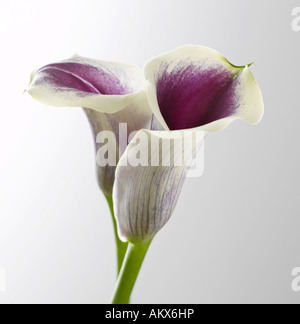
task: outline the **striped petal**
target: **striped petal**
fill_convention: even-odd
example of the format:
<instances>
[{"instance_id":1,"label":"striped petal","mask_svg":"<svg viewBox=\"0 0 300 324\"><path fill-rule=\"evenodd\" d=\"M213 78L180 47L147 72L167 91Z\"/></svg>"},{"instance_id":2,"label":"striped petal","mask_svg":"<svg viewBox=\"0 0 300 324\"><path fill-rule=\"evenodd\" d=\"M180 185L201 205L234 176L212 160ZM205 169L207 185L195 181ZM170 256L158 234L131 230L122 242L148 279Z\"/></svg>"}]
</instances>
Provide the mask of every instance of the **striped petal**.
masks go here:
<instances>
[{"instance_id":1,"label":"striped petal","mask_svg":"<svg viewBox=\"0 0 300 324\"><path fill-rule=\"evenodd\" d=\"M149 129L152 118L152 113L148 104L145 92L143 92L129 105L121 111L112 114L100 113L94 110L83 108L87 116L92 129L93 136L94 136L97 159L97 175L99 186L105 194L111 196L115 177L116 166L119 161L120 156L122 156L128 144L128 135L141 129ZM101 163L102 155L97 154L105 144L108 151L115 152L115 164L110 164L104 165ZM115 141L108 141L104 143L97 138L102 131L110 131L114 136Z\"/></svg>"},{"instance_id":2,"label":"striped petal","mask_svg":"<svg viewBox=\"0 0 300 324\"><path fill-rule=\"evenodd\" d=\"M152 131L142 130L137 133L128 146L124 154L121 158L116 171L116 177L113 192L115 214L118 226L119 237L124 241L129 241L134 244L145 242L151 240L158 231L166 224L173 212L190 166L195 156L197 150L203 140L205 132L188 132L176 131L172 132L164 131ZM140 164L135 164L138 155Z\"/></svg>"},{"instance_id":3,"label":"striped petal","mask_svg":"<svg viewBox=\"0 0 300 324\"><path fill-rule=\"evenodd\" d=\"M198 46L185 46L153 59L145 67L145 76L148 81L147 95L152 110L156 117L166 130L176 130L198 128L204 131L218 131L223 129L236 119L242 119L252 124L257 124L263 116L264 106L261 92L248 66L235 66L219 53L209 48Z\"/></svg>"}]
</instances>

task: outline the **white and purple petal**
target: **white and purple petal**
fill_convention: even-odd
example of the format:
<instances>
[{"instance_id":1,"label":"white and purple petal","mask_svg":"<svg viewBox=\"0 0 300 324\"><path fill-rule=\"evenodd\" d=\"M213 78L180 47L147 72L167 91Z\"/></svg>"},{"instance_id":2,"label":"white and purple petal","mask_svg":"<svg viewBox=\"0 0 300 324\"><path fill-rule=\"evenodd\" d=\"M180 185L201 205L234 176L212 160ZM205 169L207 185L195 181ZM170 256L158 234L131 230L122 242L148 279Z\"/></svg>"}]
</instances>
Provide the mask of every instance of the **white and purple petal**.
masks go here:
<instances>
[{"instance_id":1,"label":"white and purple petal","mask_svg":"<svg viewBox=\"0 0 300 324\"><path fill-rule=\"evenodd\" d=\"M166 130L178 130L199 128L205 131L217 131L224 128L235 119L243 119L252 124L256 124L261 120L264 108L262 94L248 66L237 67L233 65L219 53L209 48L198 46L184 46L150 61L145 68L145 75L148 82L147 96L151 107L156 117Z\"/></svg>"},{"instance_id":2,"label":"white and purple petal","mask_svg":"<svg viewBox=\"0 0 300 324\"><path fill-rule=\"evenodd\" d=\"M114 113L121 110L131 103L144 89L144 78L141 70L136 66L90 59L76 55L70 59L52 64L50 64L38 69L32 73L30 83L27 90L28 93L37 100L47 105L58 107L83 107L106 113Z\"/></svg>"},{"instance_id":3,"label":"white and purple petal","mask_svg":"<svg viewBox=\"0 0 300 324\"><path fill-rule=\"evenodd\" d=\"M200 136L196 136L195 132L189 133L189 138L185 138L190 145L181 146L181 140L187 135L180 131L169 132L167 131L153 131L141 130L135 136L129 144L125 152L119 162L116 172L116 177L113 191L114 207L115 214L118 227L119 237L124 241L128 241L134 244L148 241L152 239L157 233L167 222L171 216L174 210L191 163L195 156L196 152L203 140L205 133L201 132ZM141 152L145 151L150 153L148 157L148 166L133 166L127 162L135 158L136 152L135 148L137 141L140 146L142 141L144 146L140 148ZM159 161L155 167L153 161ZM166 160L170 162L164 167ZM149 143L155 143L151 148ZM168 148L162 151L162 147ZM181 151L175 148L181 147ZM147 137L147 141L142 140Z\"/></svg>"}]
</instances>

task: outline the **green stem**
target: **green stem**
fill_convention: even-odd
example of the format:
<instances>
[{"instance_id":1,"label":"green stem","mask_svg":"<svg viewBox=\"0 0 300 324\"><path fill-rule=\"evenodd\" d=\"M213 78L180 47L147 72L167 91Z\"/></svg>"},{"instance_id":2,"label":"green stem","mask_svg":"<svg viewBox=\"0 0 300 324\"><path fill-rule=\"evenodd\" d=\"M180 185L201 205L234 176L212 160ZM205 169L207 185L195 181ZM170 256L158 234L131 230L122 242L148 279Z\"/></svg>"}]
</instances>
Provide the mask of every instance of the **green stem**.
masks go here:
<instances>
[{"instance_id":1,"label":"green stem","mask_svg":"<svg viewBox=\"0 0 300 324\"><path fill-rule=\"evenodd\" d=\"M126 243L125 243L120 240L118 235L117 226L116 220L114 215L113 202L112 196L106 195L105 196L109 205L112 217L114 229L116 245L117 249L117 259L118 273L119 275L122 265L126 252L128 245L127 241Z\"/></svg>"},{"instance_id":2,"label":"green stem","mask_svg":"<svg viewBox=\"0 0 300 324\"><path fill-rule=\"evenodd\" d=\"M130 243L129 244L125 258L120 272L113 297L112 304L129 304L130 297L135 283L142 265L144 259L150 245L151 241L143 244L138 244L134 245Z\"/></svg>"}]
</instances>

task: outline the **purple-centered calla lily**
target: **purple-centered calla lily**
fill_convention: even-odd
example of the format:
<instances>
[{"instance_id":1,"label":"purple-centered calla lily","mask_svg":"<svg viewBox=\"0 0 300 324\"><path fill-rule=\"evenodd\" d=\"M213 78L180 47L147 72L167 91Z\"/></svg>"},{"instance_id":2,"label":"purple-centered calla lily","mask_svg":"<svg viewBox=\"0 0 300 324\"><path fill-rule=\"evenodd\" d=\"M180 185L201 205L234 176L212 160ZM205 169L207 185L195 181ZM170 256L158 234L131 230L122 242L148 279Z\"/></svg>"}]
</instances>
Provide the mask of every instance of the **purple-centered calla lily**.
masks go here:
<instances>
[{"instance_id":1,"label":"purple-centered calla lily","mask_svg":"<svg viewBox=\"0 0 300 324\"><path fill-rule=\"evenodd\" d=\"M116 163L119 159L119 123L127 123L127 128L129 133L139 130L143 128L148 128L152 114L147 101L145 89L145 83L143 73L138 67L124 64L89 59L76 55L70 59L47 65L34 71L31 76L30 84L27 90L28 93L37 100L47 105L58 107L83 107L91 125L96 142L97 134L102 131L113 131L116 136ZM99 184L104 193L109 196L111 195L115 176L115 165L97 166ZM96 143L97 151L103 143Z\"/></svg>"},{"instance_id":2,"label":"purple-centered calla lily","mask_svg":"<svg viewBox=\"0 0 300 324\"><path fill-rule=\"evenodd\" d=\"M191 159L206 134L224 129L235 119L241 119L251 124L258 124L263 115L264 107L262 95L258 85L248 66L235 66L219 53L209 48L198 46L185 46L153 59L146 66L144 72L148 82L147 93L148 100L155 117L152 124L152 130L142 130L138 132L127 148L116 171L116 178L113 192L119 235L123 240L133 243L143 243L151 240L155 235L166 223L170 217L175 207L188 170L188 165L176 166L176 158L169 167L160 166L120 166L123 162L131 158L136 141L146 136L147 138L156 137L163 141L171 137L177 136L178 132L190 132L195 133L201 130L203 135L198 138L190 152ZM161 154L161 149L157 147L154 154ZM147 141L142 141L146 144L141 150L146 150ZM161 129L161 125L164 131L158 132L153 130ZM169 148L174 152L174 145Z\"/></svg>"}]
</instances>

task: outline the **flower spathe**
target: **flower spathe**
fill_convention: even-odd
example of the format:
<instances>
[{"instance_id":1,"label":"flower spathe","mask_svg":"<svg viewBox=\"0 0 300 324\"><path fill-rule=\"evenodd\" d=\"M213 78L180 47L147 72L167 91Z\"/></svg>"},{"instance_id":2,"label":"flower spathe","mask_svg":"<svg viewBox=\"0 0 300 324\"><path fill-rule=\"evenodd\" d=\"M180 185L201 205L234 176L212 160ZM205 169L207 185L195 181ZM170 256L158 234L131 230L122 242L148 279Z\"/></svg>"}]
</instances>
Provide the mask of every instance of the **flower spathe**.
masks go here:
<instances>
[{"instance_id":1,"label":"flower spathe","mask_svg":"<svg viewBox=\"0 0 300 324\"><path fill-rule=\"evenodd\" d=\"M28 93L37 100L47 105L58 107L83 107L92 128L97 150L101 147L101 143L96 143L97 134L102 131L111 131L115 133L117 141L115 151L117 152L116 161L119 159L118 127L119 123L126 123L129 133L136 131L142 128L148 128L152 114L147 101L145 90L145 83L142 71L138 67L124 64L90 59L75 55L70 59L47 65L34 71L31 76L30 84L27 90ZM115 166L108 165L106 166L97 166L98 180L100 186L103 192L107 195L111 195L114 181L115 171Z\"/></svg>"},{"instance_id":2,"label":"flower spathe","mask_svg":"<svg viewBox=\"0 0 300 324\"><path fill-rule=\"evenodd\" d=\"M27 91L33 98L47 105L58 107L85 107L99 112L112 114L124 109L127 106L144 90L144 80L142 72L139 68L135 66L118 63L96 60L83 57L75 54L71 59L66 60L44 66L34 71L31 75L30 84Z\"/></svg>"},{"instance_id":3,"label":"flower spathe","mask_svg":"<svg viewBox=\"0 0 300 324\"><path fill-rule=\"evenodd\" d=\"M198 132L202 132L190 153L191 160L207 133L221 130L225 128L236 119L241 119L251 124L258 124L263 115L264 106L261 92L248 66L238 67L233 65L219 53L209 48L198 46L185 46L150 60L145 67L145 76L148 82L147 93L148 100L155 117L152 124L152 129L164 129L165 131L158 132L154 131L140 131L136 136L141 136L142 132L146 133L148 137L154 136L158 137L163 141L170 137L180 130L184 132L191 131L194 135ZM174 210L189 167L188 165L176 166L174 163L168 167L162 165L145 167L141 166L136 167L130 166L117 168L115 185L113 193L115 204L115 212L118 224L119 234L121 238L135 244L147 242L153 238L156 234L168 221ZM127 148L121 159L127 159L132 154L131 150L134 145L134 140ZM157 147L157 152L161 151Z\"/></svg>"}]
</instances>

